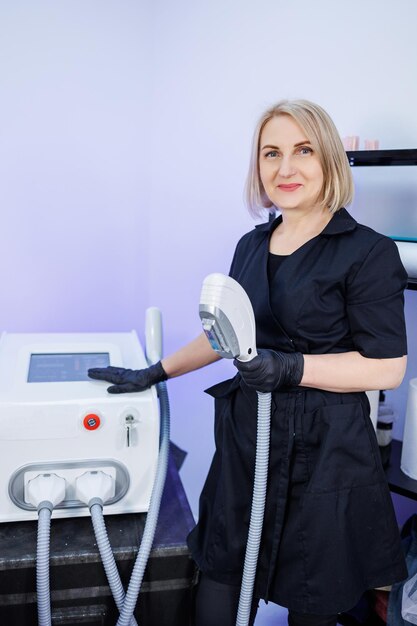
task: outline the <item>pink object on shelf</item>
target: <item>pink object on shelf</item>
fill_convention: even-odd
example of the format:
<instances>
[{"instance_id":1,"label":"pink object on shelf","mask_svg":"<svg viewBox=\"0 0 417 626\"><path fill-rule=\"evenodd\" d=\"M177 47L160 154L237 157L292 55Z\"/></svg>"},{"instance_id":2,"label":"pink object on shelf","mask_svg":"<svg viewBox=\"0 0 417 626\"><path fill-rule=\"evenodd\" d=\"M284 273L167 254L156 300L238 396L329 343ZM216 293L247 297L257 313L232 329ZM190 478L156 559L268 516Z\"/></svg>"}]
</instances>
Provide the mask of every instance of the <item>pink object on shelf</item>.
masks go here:
<instances>
[{"instance_id":1,"label":"pink object on shelf","mask_svg":"<svg viewBox=\"0 0 417 626\"><path fill-rule=\"evenodd\" d=\"M355 151L359 149L359 136L347 136L342 139L342 141L343 145L346 151Z\"/></svg>"},{"instance_id":2,"label":"pink object on shelf","mask_svg":"<svg viewBox=\"0 0 417 626\"><path fill-rule=\"evenodd\" d=\"M377 139L365 139L365 150L378 150L379 148L379 140Z\"/></svg>"}]
</instances>

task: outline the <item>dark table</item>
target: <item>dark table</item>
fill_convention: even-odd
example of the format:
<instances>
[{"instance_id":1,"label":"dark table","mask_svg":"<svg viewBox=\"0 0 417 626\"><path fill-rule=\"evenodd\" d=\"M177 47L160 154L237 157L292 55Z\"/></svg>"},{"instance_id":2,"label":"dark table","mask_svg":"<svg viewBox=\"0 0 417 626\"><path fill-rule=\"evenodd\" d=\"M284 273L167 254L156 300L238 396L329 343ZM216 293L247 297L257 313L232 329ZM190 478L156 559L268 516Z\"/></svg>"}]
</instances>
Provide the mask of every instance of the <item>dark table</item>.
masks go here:
<instances>
[{"instance_id":1,"label":"dark table","mask_svg":"<svg viewBox=\"0 0 417 626\"><path fill-rule=\"evenodd\" d=\"M194 522L178 472L185 454L175 446L171 445L170 461L156 534L135 614L140 626L188 626L194 568L185 540ZM77 624L92 626L112 626L116 624L118 613L110 592L95 541L90 517L71 519L51 519L51 553L50 570L53 625L71 626ZM35 567L37 522L0 523L0 624L10 626L37 626L37 620ZM122 580L126 588L135 560L145 521L145 514L106 515L107 530Z\"/></svg>"}]
</instances>

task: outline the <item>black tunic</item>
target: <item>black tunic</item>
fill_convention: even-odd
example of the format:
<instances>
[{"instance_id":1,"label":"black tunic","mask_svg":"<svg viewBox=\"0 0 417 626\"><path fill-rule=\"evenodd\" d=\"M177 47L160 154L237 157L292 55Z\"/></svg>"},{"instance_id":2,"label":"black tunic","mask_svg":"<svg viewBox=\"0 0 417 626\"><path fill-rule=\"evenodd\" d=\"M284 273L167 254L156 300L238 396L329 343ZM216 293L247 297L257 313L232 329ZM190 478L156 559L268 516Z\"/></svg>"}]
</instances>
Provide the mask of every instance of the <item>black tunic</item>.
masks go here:
<instances>
[{"instance_id":1,"label":"black tunic","mask_svg":"<svg viewBox=\"0 0 417 626\"><path fill-rule=\"evenodd\" d=\"M400 545L397 525L373 427L369 417L369 404L365 393L338 393L302 387L274 391L272 401L271 448L265 518L254 595L301 612L327 614L340 612L353 607L365 590L394 583L405 578L407 573ZM267 262L270 236L282 219L258 226L239 241L229 273L247 290L255 312L258 347L309 354L335 353L355 350L370 358L400 357L406 353L403 293L407 277L394 242L355 221L344 208L336 213L323 231L287 257L269 286L267 274ZM189 546L200 569L214 579L229 584L240 585L249 520L254 468L257 399L256 392L245 385L238 374L234 379L216 385L207 392L215 398L215 454L200 499L199 522L189 537Z\"/></svg>"}]
</instances>

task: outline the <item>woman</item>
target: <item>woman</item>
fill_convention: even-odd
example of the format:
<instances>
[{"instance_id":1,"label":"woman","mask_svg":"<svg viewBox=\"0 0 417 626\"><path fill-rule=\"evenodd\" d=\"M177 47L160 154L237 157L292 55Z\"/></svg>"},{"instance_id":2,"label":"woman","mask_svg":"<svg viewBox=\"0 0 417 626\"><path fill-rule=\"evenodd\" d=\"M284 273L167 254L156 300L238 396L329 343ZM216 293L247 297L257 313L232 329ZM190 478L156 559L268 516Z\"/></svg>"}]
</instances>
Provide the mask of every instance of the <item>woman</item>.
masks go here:
<instances>
[{"instance_id":1,"label":"woman","mask_svg":"<svg viewBox=\"0 0 417 626\"><path fill-rule=\"evenodd\" d=\"M189 546L201 573L196 599L196 626L233 625L235 621L250 511L255 453L257 391L273 391L271 450L265 518L254 593L252 624L259 597L289 608L289 625L331 626L337 623L337 614L354 606L365 590L394 583L407 577L395 518L364 390L394 388L400 384L406 367L406 344L403 303L406 274L393 241L357 223L343 207L351 201L353 188L349 165L334 124L322 108L308 101L282 101L264 113L256 129L247 186L249 205L255 211L277 207L282 215L246 234L237 245L230 273L247 291L256 314L258 356L249 363L235 363L240 373L208 390L216 404L215 438L216 450L201 497L199 521L189 538ZM168 377L178 376L213 362L217 359L204 334L151 369L135 372L119 370L94 370L91 375L117 384L111 392L137 391Z\"/></svg>"}]
</instances>

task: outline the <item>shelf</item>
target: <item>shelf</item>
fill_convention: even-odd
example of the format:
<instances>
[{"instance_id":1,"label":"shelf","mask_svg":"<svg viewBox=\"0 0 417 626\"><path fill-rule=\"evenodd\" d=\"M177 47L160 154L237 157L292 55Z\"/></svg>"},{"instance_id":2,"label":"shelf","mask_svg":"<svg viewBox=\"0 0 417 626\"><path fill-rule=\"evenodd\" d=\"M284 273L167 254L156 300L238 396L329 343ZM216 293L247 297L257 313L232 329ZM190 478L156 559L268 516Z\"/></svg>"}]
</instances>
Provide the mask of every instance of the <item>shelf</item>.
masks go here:
<instances>
[{"instance_id":1,"label":"shelf","mask_svg":"<svg viewBox=\"0 0 417 626\"><path fill-rule=\"evenodd\" d=\"M396 166L417 165L417 148L413 149L381 150L372 150L346 151L350 166Z\"/></svg>"},{"instance_id":2,"label":"shelf","mask_svg":"<svg viewBox=\"0 0 417 626\"><path fill-rule=\"evenodd\" d=\"M390 461L388 466L385 471L389 486L391 491L411 499L417 500L417 481L404 474L400 468L402 446L402 442L397 440L392 440L391 448Z\"/></svg>"}]
</instances>

